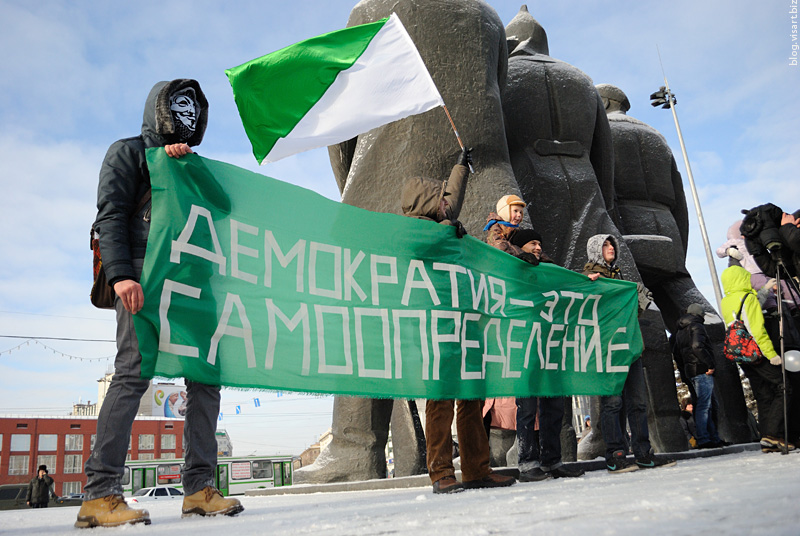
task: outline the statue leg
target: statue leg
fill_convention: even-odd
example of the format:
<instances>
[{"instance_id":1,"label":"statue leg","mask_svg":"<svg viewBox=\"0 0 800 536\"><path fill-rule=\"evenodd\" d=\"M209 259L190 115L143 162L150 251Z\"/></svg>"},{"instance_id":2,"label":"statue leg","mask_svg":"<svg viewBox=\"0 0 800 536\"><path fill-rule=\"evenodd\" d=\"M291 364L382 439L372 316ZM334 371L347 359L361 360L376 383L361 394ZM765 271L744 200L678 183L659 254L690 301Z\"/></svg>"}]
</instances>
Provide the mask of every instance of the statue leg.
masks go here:
<instances>
[{"instance_id":1,"label":"statue leg","mask_svg":"<svg viewBox=\"0 0 800 536\"><path fill-rule=\"evenodd\" d=\"M294 483L322 483L356 481L385 478L387 474L385 450L394 400L388 399L373 399L338 396L334 399L332 423L332 440L313 464L295 471Z\"/></svg>"},{"instance_id":2,"label":"statue leg","mask_svg":"<svg viewBox=\"0 0 800 536\"><path fill-rule=\"evenodd\" d=\"M563 397L564 409L560 438L561 444L561 453L563 462L573 462L577 460L577 438L573 423L573 416L572 397Z\"/></svg>"},{"instance_id":3,"label":"statue leg","mask_svg":"<svg viewBox=\"0 0 800 536\"><path fill-rule=\"evenodd\" d=\"M605 457L606 445L603 439L600 397L590 397L589 413L591 421L591 433L578 444L577 455L579 460L592 460L598 457Z\"/></svg>"},{"instance_id":4,"label":"statue leg","mask_svg":"<svg viewBox=\"0 0 800 536\"><path fill-rule=\"evenodd\" d=\"M415 400L404 400L400 399L394 401L391 417L391 427L394 464L394 477L400 477L427 473L426 458L426 445L423 428Z\"/></svg>"},{"instance_id":5,"label":"statue leg","mask_svg":"<svg viewBox=\"0 0 800 536\"><path fill-rule=\"evenodd\" d=\"M672 356L665 333L664 323L658 311L648 309L640 315L639 320L645 345L642 357L648 396L648 426L651 444L656 452L680 452L688 449L688 443L680 422L680 415Z\"/></svg>"}]
</instances>

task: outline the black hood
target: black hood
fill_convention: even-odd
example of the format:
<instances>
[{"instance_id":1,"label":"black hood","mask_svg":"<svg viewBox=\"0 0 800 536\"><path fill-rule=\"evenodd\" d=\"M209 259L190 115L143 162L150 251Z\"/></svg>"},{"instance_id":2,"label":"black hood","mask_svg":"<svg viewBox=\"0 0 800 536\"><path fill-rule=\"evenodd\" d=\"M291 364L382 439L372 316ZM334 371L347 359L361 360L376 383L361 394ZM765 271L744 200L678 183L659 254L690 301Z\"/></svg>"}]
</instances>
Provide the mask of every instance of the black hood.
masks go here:
<instances>
[{"instance_id":1,"label":"black hood","mask_svg":"<svg viewBox=\"0 0 800 536\"><path fill-rule=\"evenodd\" d=\"M143 115L142 134L147 147L154 147L183 142L191 146L198 146L202 141L207 124L208 114L208 102L197 81L192 79L176 79L169 82L163 81L156 83L151 90L147 98ZM169 95L189 87L195 92L197 121L193 135L187 139L182 140L179 135L170 110Z\"/></svg>"},{"instance_id":2,"label":"black hood","mask_svg":"<svg viewBox=\"0 0 800 536\"><path fill-rule=\"evenodd\" d=\"M677 320L676 324L678 329L683 329L689 326L693 323L697 323L704 324L704 318L697 315L687 313L683 315Z\"/></svg>"}]
</instances>

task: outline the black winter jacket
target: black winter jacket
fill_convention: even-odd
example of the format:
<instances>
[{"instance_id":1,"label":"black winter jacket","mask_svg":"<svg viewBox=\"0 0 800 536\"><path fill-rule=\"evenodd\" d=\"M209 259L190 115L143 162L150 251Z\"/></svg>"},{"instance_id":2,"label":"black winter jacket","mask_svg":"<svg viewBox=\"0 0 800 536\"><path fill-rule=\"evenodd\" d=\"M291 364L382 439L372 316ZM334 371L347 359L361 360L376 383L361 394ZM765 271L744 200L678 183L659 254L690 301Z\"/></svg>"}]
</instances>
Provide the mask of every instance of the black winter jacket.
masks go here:
<instances>
[{"instance_id":1,"label":"black winter jacket","mask_svg":"<svg viewBox=\"0 0 800 536\"><path fill-rule=\"evenodd\" d=\"M115 142L108 150L100 171L97 204L98 212L94 227L99 234L99 244L105 272L110 285L125 279L137 280L132 260L144 258L149 230L150 203L145 204L137 214L133 213L150 187L150 178L144 149L179 142L169 109L169 95L171 91L191 86L196 92L199 112L195 134L185 142L192 146L201 143L207 121L208 104L197 82L189 79L178 79L170 82L160 82L154 85L146 101L140 135Z\"/></svg>"},{"instance_id":2,"label":"black winter jacket","mask_svg":"<svg viewBox=\"0 0 800 536\"><path fill-rule=\"evenodd\" d=\"M685 314L677 320L677 330L675 335L673 353L680 367L682 362L682 370L687 380L696 376L704 374L709 370L714 368L713 349L704 325L704 318L691 314Z\"/></svg>"},{"instance_id":3,"label":"black winter jacket","mask_svg":"<svg viewBox=\"0 0 800 536\"><path fill-rule=\"evenodd\" d=\"M55 498L55 494L53 490L54 480L48 475L46 473L42 479L38 478L38 475L29 482L26 499L26 502L33 504L44 504L48 503L51 495Z\"/></svg>"}]
</instances>

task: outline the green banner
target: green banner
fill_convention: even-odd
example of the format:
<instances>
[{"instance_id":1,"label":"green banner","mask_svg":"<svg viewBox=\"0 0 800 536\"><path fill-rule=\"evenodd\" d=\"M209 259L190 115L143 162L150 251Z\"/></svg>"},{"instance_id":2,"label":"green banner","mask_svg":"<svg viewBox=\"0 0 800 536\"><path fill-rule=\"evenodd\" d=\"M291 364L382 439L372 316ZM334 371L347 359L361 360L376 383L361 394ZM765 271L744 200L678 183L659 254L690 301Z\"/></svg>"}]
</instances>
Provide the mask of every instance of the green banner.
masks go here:
<instances>
[{"instance_id":1,"label":"green banner","mask_svg":"<svg viewBox=\"0 0 800 536\"><path fill-rule=\"evenodd\" d=\"M141 351L143 377L182 377L203 383L226 386L398 398L463 399L509 396L605 395L621 392L629 364L641 354L643 345L637 318L637 296L635 283L602 279L594 283L582 275L547 263L534 267L471 237L457 238L453 227L395 215L371 212L327 199L310 191L229 165L190 154L178 159L168 158L162 149L147 149L153 200L152 220L143 273L144 307L134 318Z\"/></svg>"}]
</instances>

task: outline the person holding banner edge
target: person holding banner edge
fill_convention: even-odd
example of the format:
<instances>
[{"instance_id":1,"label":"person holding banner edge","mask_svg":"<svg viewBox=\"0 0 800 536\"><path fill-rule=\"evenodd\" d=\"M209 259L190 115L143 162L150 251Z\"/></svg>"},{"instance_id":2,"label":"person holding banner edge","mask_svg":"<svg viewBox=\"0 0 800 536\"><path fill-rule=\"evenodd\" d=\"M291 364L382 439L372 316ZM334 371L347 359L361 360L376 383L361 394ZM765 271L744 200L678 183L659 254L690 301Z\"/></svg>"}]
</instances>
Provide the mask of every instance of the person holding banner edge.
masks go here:
<instances>
[{"instance_id":1,"label":"person holding banner edge","mask_svg":"<svg viewBox=\"0 0 800 536\"><path fill-rule=\"evenodd\" d=\"M521 482L543 481L550 478L569 477L578 477L584 474L583 470L566 468L563 464L561 449L561 428L564 411L564 397L527 397L516 399L516 429L518 448L518 464ZM496 204L497 212L489 215L487 219L487 243L535 266L542 262L554 262L542 251L542 236L534 229L522 229L518 227L522 220L526 205L517 195L505 195ZM539 426L538 435L534 428L538 417Z\"/></svg>"},{"instance_id":2,"label":"person holding banner edge","mask_svg":"<svg viewBox=\"0 0 800 536\"><path fill-rule=\"evenodd\" d=\"M564 466L562 459L562 451L561 434L566 405L571 403L571 397L528 397L516 399L517 413L518 462L521 482L540 481L552 478L575 478L584 475L584 470ZM521 248L523 252L531 254L540 262L549 263L554 262L543 252L541 235L533 229L518 229L511 237L511 245ZM538 416L538 434L533 430Z\"/></svg>"},{"instance_id":3,"label":"person holding banner edge","mask_svg":"<svg viewBox=\"0 0 800 536\"><path fill-rule=\"evenodd\" d=\"M94 228L98 231L101 254L108 281L116 293L115 304L117 323L117 354L115 360L115 373L98 417L96 441L85 467L87 478L84 501L77 515L76 528L106 527L140 523L150 524L149 511L129 508L123 497L121 482L134 418L149 381L141 378L141 357L132 317L141 310L144 300L140 279L150 225L150 201L133 214L140 201L150 194L150 179L145 153L146 148L163 147L168 156L179 159L192 151L191 146L200 145L207 125L208 103L197 81L187 78L154 84L146 101L141 135L117 141L109 148L101 168L98 190L98 213ZM238 500L224 498L214 486L217 457L216 424L220 401L219 387L187 381L188 398L184 442L186 463L183 472L184 498L183 515L236 515L244 509Z\"/></svg>"},{"instance_id":4,"label":"person holding banner edge","mask_svg":"<svg viewBox=\"0 0 800 536\"><path fill-rule=\"evenodd\" d=\"M643 468L666 467L677 465L675 460L658 458L654 456L650 442L647 420L647 398L643 365L641 356L631 364L621 395L601 397L601 429L603 438L606 444L606 463L608 471L612 473L625 473ZM601 277L623 280L620 268L616 265L618 246L617 239L612 235L601 234L590 237L587 243L587 261L582 272L594 281ZM627 448L621 416L624 407L631 432L631 445L636 463L627 460ZM639 283L639 309L640 313L646 309L651 301L648 290Z\"/></svg>"},{"instance_id":5,"label":"person holding banner edge","mask_svg":"<svg viewBox=\"0 0 800 536\"><path fill-rule=\"evenodd\" d=\"M467 489L511 486L516 480L512 477L491 473L489 444L483 425L481 400L458 400L455 414L460 448L463 484L456 479L453 463L453 450L451 430L456 400L427 400L425 409L426 417L425 428L428 470L434 494L446 494L459 492ZM414 177L407 180L404 185L401 198L403 215L420 219L424 219L455 226L457 236L463 237L466 233L457 218L461 210L471 163L470 149L464 147L448 181L442 182L421 177Z\"/></svg>"}]
</instances>

